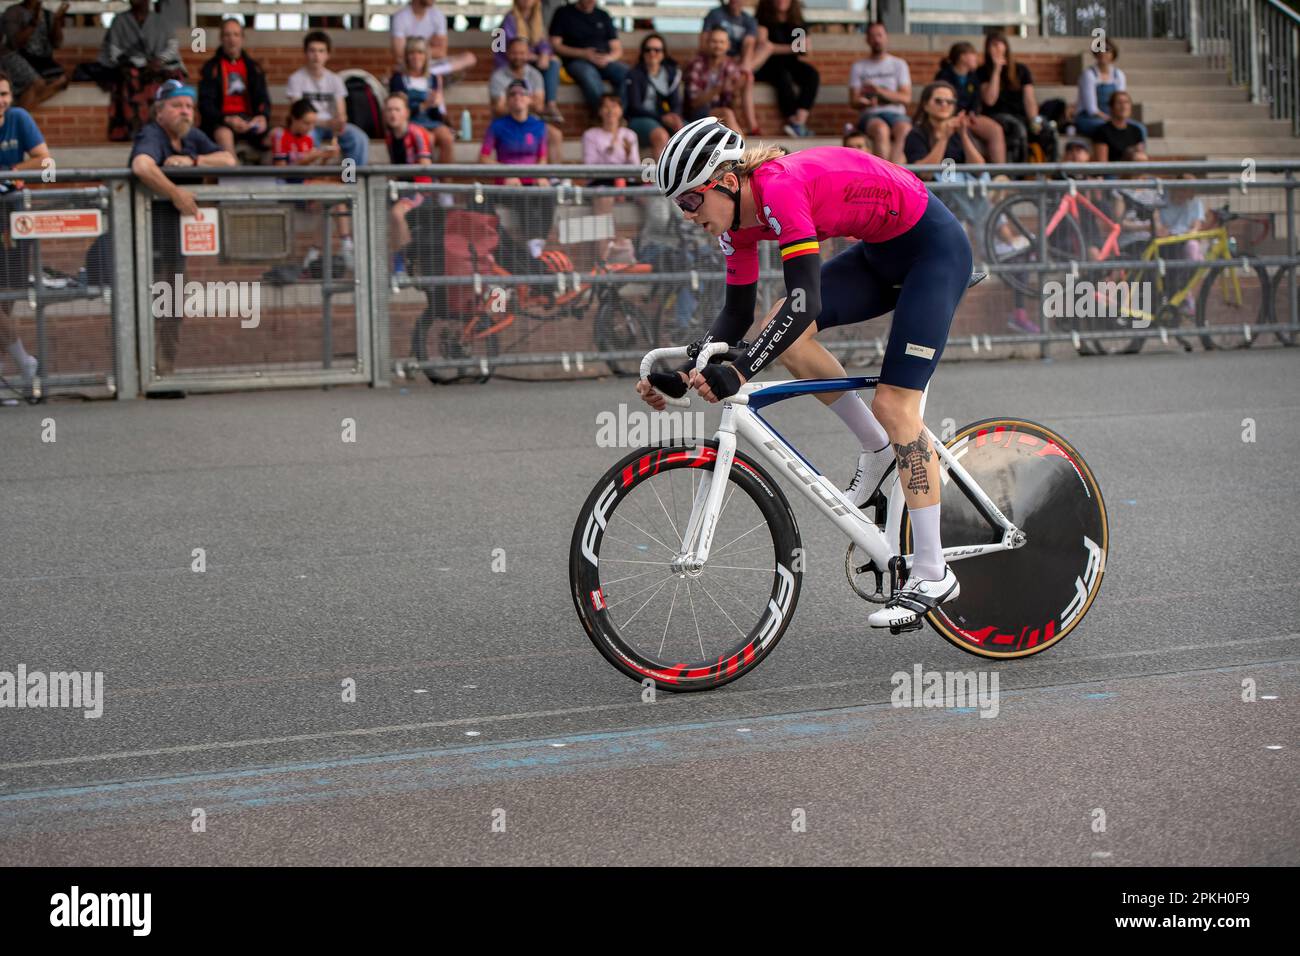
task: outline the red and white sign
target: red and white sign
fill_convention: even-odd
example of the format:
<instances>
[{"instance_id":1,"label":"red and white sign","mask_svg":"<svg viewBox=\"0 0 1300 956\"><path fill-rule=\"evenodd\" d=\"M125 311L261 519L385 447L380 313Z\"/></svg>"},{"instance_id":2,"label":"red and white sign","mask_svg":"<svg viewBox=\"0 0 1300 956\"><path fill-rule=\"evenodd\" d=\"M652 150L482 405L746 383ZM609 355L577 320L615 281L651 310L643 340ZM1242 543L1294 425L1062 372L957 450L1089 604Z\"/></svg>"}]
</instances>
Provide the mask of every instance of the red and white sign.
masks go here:
<instances>
[{"instance_id":1,"label":"red and white sign","mask_svg":"<svg viewBox=\"0 0 1300 956\"><path fill-rule=\"evenodd\" d=\"M218 210L214 207L200 207L196 217L182 216L180 220L181 236L181 255L188 256L219 255L219 241Z\"/></svg>"},{"instance_id":2,"label":"red and white sign","mask_svg":"<svg viewBox=\"0 0 1300 956\"><path fill-rule=\"evenodd\" d=\"M15 239L24 239L96 237L103 233L103 222L101 209L83 210L33 211L15 211L10 213L10 230Z\"/></svg>"}]
</instances>

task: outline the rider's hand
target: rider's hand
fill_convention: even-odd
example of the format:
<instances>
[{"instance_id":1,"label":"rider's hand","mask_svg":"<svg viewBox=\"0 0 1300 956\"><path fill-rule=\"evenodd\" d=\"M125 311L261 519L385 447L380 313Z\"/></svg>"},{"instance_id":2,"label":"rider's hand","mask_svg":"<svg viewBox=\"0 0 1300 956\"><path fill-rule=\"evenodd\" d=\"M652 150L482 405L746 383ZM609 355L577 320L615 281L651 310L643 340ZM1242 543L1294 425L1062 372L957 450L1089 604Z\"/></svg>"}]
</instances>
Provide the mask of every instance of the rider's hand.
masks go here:
<instances>
[{"instance_id":1,"label":"rider's hand","mask_svg":"<svg viewBox=\"0 0 1300 956\"><path fill-rule=\"evenodd\" d=\"M735 366L730 363L726 364L708 364L702 372L692 369L690 383L707 402L716 403L737 393L746 380Z\"/></svg>"},{"instance_id":2,"label":"rider's hand","mask_svg":"<svg viewBox=\"0 0 1300 956\"><path fill-rule=\"evenodd\" d=\"M666 373L652 372L648 379L639 380L635 388L646 403L657 411L663 411L666 407L665 394L678 399L686 394L687 382L684 372Z\"/></svg>"}]
</instances>

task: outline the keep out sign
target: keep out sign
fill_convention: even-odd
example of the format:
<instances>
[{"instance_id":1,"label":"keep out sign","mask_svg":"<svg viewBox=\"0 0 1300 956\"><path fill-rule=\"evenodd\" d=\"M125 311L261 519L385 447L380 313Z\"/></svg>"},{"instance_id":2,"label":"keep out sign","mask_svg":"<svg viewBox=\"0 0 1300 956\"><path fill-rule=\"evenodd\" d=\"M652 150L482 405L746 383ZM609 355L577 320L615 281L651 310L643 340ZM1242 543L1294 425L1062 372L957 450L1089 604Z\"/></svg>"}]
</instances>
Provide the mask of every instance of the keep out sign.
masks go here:
<instances>
[{"instance_id":1,"label":"keep out sign","mask_svg":"<svg viewBox=\"0 0 1300 956\"><path fill-rule=\"evenodd\" d=\"M83 210L33 211L15 211L10 213L10 230L13 237L19 239L97 237L103 232L102 212L96 209Z\"/></svg>"}]
</instances>

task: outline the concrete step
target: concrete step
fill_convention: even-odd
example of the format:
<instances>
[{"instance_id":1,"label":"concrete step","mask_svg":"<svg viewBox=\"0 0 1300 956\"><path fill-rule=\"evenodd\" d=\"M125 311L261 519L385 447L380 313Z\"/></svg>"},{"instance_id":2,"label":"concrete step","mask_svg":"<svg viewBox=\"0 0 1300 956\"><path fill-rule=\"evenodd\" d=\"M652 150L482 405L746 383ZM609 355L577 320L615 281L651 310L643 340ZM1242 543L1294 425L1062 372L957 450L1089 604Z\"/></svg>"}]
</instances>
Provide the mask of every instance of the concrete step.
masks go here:
<instances>
[{"instance_id":1,"label":"concrete step","mask_svg":"<svg viewBox=\"0 0 1300 956\"><path fill-rule=\"evenodd\" d=\"M1216 71L1199 67L1193 70L1183 69L1149 69L1141 68L1125 69L1128 90L1140 92L1149 87L1205 87L1228 86L1230 78L1226 71Z\"/></svg>"},{"instance_id":2,"label":"concrete step","mask_svg":"<svg viewBox=\"0 0 1300 956\"><path fill-rule=\"evenodd\" d=\"M1286 140L1291 138L1291 125L1289 121L1269 119L1238 118L1235 113L1229 118L1217 118L1211 121L1199 118L1171 118L1160 121L1160 135L1166 138L1186 138L1207 137L1237 140L1275 138ZM1300 149L1300 141L1295 142L1296 147Z\"/></svg>"},{"instance_id":3,"label":"concrete step","mask_svg":"<svg viewBox=\"0 0 1300 956\"><path fill-rule=\"evenodd\" d=\"M1215 156L1239 159L1243 157L1261 158L1266 157L1280 157L1295 158L1300 155L1300 139L1272 137L1239 139L1208 136L1191 137L1171 137L1151 140L1148 145L1153 158L1164 156Z\"/></svg>"},{"instance_id":4,"label":"concrete step","mask_svg":"<svg viewBox=\"0 0 1300 956\"><path fill-rule=\"evenodd\" d=\"M1217 121L1226 115L1223 104L1217 103L1160 101L1162 102L1143 101L1135 105L1135 118L1145 123L1160 120L1190 120ZM1244 102L1246 94L1242 93L1243 102L1232 105L1230 114L1234 119L1249 120L1269 120L1269 113L1267 105Z\"/></svg>"}]
</instances>

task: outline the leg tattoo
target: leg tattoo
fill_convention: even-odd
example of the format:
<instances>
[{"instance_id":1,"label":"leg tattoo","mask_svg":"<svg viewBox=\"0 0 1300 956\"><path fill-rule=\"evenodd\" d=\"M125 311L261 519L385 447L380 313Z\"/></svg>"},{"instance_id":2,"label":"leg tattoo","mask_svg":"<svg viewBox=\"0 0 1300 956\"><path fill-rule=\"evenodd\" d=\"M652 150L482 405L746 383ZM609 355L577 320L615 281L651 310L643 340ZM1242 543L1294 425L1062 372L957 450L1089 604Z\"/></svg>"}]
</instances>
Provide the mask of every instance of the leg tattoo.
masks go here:
<instances>
[{"instance_id":1,"label":"leg tattoo","mask_svg":"<svg viewBox=\"0 0 1300 956\"><path fill-rule=\"evenodd\" d=\"M923 495L928 494L930 488L926 465L931 460L932 452L926 434L923 430L914 441L904 444L894 443L900 475L908 473L906 490Z\"/></svg>"}]
</instances>

